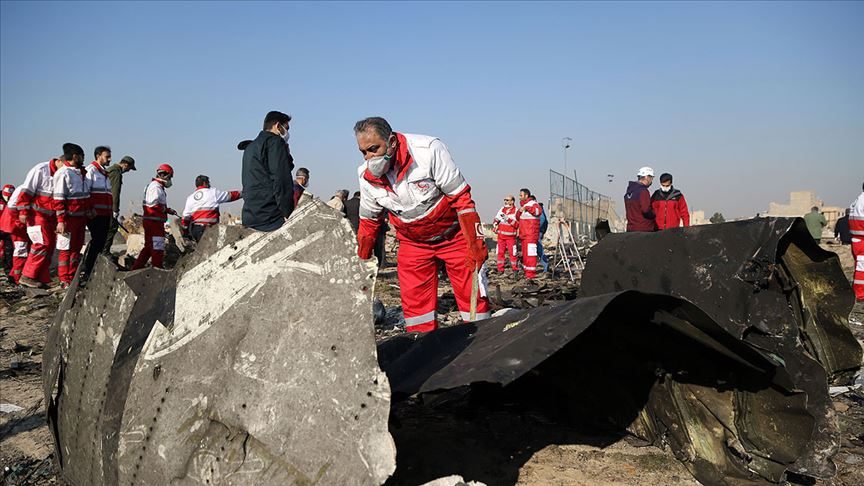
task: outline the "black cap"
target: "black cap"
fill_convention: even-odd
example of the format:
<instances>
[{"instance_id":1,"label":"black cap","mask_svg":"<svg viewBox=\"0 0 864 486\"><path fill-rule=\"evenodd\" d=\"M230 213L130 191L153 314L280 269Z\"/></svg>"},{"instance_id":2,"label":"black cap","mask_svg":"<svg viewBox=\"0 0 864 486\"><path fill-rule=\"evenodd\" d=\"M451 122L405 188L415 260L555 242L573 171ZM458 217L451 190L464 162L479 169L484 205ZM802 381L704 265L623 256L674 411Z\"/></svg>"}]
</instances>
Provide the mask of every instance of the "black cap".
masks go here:
<instances>
[{"instance_id":1,"label":"black cap","mask_svg":"<svg viewBox=\"0 0 864 486\"><path fill-rule=\"evenodd\" d=\"M127 155L122 158L120 162L123 163L127 163L129 166L130 170L137 170L135 167L135 161L132 157Z\"/></svg>"}]
</instances>

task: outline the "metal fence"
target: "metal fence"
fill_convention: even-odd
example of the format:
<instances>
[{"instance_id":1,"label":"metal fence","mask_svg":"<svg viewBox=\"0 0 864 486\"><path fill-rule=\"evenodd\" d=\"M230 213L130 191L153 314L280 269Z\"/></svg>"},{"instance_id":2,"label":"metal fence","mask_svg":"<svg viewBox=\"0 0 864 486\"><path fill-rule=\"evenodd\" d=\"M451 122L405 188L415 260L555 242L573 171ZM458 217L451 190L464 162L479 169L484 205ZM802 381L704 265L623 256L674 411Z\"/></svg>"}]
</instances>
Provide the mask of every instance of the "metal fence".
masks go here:
<instances>
[{"instance_id":1,"label":"metal fence","mask_svg":"<svg viewBox=\"0 0 864 486\"><path fill-rule=\"evenodd\" d=\"M553 170L550 170L550 197L548 214L551 220L559 219L569 221L575 237L581 239L588 238L592 240L596 240L595 228L598 220L611 220L616 218L612 200L609 196L598 193L589 189L575 180Z\"/></svg>"}]
</instances>

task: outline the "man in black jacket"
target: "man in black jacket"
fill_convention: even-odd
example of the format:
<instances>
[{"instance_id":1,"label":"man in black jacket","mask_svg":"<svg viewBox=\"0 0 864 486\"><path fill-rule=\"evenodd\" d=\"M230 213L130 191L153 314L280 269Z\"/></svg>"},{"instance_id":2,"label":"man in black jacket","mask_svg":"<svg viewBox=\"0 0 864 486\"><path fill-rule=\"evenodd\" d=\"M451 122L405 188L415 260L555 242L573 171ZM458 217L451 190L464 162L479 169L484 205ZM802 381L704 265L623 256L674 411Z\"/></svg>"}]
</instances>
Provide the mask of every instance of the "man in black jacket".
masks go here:
<instances>
[{"instance_id":1,"label":"man in black jacket","mask_svg":"<svg viewBox=\"0 0 864 486\"><path fill-rule=\"evenodd\" d=\"M852 242L852 235L849 226L849 216L852 209L847 208L844 216L838 219L835 224L835 230L834 232L835 240L839 240L843 245L850 245Z\"/></svg>"},{"instance_id":2,"label":"man in black jacket","mask_svg":"<svg viewBox=\"0 0 864 486\"><path fill-rule=\"evenodd\" d=\"M271 110L265 117L263 129L255 140L245 146L243 157L242 176L242 188L244 203L242 213L242 222L244 226L261 231L273 231L281 227L294 209L292 171L294 167L288 144L290 115Z\"/></svg>"}]
</instances>

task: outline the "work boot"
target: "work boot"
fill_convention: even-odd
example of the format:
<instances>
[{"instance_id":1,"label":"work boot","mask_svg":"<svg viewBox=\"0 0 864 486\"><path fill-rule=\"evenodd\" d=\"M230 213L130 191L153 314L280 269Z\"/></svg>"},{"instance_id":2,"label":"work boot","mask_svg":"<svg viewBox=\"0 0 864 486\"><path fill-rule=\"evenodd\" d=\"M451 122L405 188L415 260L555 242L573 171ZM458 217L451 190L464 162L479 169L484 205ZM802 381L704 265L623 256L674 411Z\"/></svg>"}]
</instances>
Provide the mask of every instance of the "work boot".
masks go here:
<instances>
[{"instance_id":1,"label":"work boot","mask_svg":"<svg viewBox=\"0 0 864 486\"><path fill-rule=\"evenodd\" d=\"M19 285L21 285L29 288L42 289L46 289L48 286L43 283L35 280L31 278L25 276L21 276L19 280Z\"/></svg>"}]
</instances>

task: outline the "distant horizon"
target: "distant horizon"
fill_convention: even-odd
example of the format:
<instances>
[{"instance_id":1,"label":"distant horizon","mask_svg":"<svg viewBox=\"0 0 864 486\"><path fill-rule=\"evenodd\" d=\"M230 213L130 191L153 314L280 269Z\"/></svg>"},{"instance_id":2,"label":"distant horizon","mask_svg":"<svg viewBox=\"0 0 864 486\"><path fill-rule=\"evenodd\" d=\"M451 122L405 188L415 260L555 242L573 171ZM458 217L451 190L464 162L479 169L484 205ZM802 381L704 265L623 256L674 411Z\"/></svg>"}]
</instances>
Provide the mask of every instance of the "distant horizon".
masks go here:
<instances>
[{"instance_id":1,"label":"distant horizon","mask_svg":"<svg viewBox=\"0 0 864 486\"><path fill-rule=\"evenodd\" d=\"M389 2L0 2L0 183L20 184L30 167L57 154L67 140L82 145L90 156L95 145L111 145L115 162L129 153L139 169L123 179L122 211L140 212L140 199L158 164L171 162L176 172L174 187L168 190L169 205L180 212L198 174L209 174L215 188L240 190L240 140L256 137L267 110L291 113L291 147L296 166L311 169L310 191L326 202L338 189L358 190L357 169L362 163L351 128L356 120L373 115L385 116L396 131L440 136L466 178L484 221L490 221L505 196L527 186L544 202L549 199L549 170L564 170L563 138L570 137L566 166L589 188L612 198L621 217L626 186L641 165L672 174L693 210L722 213L726 219L756 216L797 190L811 189L826 205L845 207L861 192L864 169L864 2ZM356 19L380 16L388 29L377 29ZM60 39L44 26L78 26ZM239 202L224 209L238 215Z\"/></svg>"}]
</instances>

